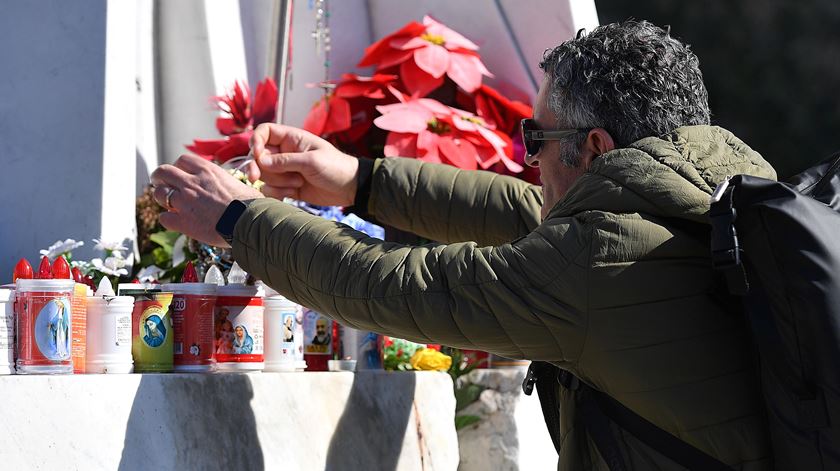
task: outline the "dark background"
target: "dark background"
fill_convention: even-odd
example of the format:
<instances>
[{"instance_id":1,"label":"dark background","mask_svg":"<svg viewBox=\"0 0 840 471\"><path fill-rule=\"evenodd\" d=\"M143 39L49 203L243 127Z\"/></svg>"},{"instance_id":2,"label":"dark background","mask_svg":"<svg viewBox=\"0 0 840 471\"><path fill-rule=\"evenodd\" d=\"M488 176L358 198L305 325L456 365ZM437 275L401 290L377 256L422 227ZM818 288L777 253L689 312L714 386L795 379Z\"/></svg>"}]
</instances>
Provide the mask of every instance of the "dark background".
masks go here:
<instances>
[{"instance_id":1,"label":"dark background","mask_svg":"<svg viewBox=\"0 0 840 471\"><path fill-rule=\"evenodd\" d=\"M596 0L600 23L604 24L631 18L648 20L660 26L670 25L673 36L689 44L700 59L701 70L709 93L713 124L729 129L773 164L781 177L792 175L840 150L840 0L753 0L731 1L717 0L692 2L671 0Z\"/></svg>"}]
</instances>

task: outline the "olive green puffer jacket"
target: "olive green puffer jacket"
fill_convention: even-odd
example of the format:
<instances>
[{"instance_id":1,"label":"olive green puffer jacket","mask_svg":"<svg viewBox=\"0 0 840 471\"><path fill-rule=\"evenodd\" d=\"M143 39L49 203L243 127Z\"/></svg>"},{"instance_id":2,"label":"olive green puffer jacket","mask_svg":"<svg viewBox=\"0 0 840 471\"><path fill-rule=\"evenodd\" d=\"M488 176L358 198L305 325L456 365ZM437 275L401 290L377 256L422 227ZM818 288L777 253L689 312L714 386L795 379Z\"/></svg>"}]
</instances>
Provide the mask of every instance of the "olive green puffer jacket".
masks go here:
<instances>
[{"instance_id":1,"label":"olive green puffer jacket","mask_svg":"<svg viewBox=\"0 0 840 471\"><path fill-rule=\"evenodd\" d=\"M381 222L445 243L417 247L381 242L336 223L320 219L269 198L253 202L236 225L233 253L242 266L288 297L351 326L418 341L489 351L506 357L548 361L570 371L660 427L740 470L767 470L769 454L746 330L741 317L715 295L715 276L710 266L708 241L682 230L676 219L705 223L709 198L716 184L728 175L748 174L775 179L772 167L730 132L717 127L692 125L660 138L647 138L600 156L540 223L541 190L513 178L402 159L383 159L375 166L369 211ZM561 470L607 469L605 464L574 420L574 397L561 389ZM614 430L632 470L682 469L622 431Z\"/></svg>"}]
</instances>

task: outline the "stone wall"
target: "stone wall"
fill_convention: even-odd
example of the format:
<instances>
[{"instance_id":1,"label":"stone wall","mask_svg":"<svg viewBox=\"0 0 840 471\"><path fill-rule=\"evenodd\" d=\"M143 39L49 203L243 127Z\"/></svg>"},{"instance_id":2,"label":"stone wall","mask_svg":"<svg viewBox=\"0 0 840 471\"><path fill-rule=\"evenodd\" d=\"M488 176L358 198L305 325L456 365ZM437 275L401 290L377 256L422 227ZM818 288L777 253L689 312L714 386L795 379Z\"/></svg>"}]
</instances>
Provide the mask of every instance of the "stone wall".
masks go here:
<instances>
[{"instance_id":1,"label":"stone wall","mask_svg":"<svg viewBox=\"0 0 840 471\"><path fill-rule=\"evenodd\" d=\"M547 430L536 393L531 396L524 396L521 387L527 368L511 368L507 369L477 369L459 379L459 385L474 384L484 388L477 401L460 411L457 415L470 415L480 417L481 421L458 430L460 457L459 471L478 471L555 470L557 466L557 455Z\"/></svg>"}]
</instances>

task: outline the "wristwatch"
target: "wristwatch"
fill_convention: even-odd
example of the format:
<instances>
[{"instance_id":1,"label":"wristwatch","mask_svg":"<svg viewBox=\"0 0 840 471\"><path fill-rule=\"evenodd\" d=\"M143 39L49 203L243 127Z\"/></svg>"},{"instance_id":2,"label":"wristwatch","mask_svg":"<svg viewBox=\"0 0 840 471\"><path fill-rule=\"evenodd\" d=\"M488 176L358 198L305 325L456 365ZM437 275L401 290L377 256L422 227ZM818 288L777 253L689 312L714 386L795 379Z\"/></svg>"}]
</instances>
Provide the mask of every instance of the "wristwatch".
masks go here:
<instances>
[{"instance_id":1,"label":"wristwatch","mask_svg":"<svg viewBox=\"0 0 840 471\"><path fill-rule=\"evenodd\" d=\"M228 244L232 244L235 226L241 216L245 211L253 200L254 199L242 201L238 200L233 200L227 207L217 222L215 228L217 232Z\"/></svg>"}]
</instances>

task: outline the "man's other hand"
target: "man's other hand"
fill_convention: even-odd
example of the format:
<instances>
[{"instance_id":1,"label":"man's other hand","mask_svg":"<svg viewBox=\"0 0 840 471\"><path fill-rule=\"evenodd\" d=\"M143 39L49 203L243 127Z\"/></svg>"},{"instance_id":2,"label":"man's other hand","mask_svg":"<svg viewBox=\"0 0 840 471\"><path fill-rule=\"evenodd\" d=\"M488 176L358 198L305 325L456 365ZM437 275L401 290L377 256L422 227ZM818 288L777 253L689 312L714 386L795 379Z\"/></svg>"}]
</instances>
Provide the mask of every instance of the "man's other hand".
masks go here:
<instances>
[{"instance_id":1,"label":"man's other hand","mask_svg":"<svg viewBox=\"0 0 840 471\"><path fill-rule=\"evenodd\" d=\"M215 246L224 247L229 246L215 230L215 225L229 204L234 200L248 200L264 197L259 191L244 184L220 167L204 159L191 155L183 155L172 165L162 165L151 174L151 181L155 188L153 194L156 201L168 211L160 214L160 222L165 228L183 233L190 237Z\"/></svg>"},{"instance_id":2,"label":"man's other hand","mask_svg":"<svg viewBox=\"0 0 840 471\"><path fill-rule=\"evenodd\" d=\"M264 123L256 128L251 139L251 153L258 164L249 169L249 177L253 180L259 177L265 184L261 191L267 196L280 199L288 197L318 205L348 206L353 204L357 187L358 160L340 151L328 142L302 129L276 124Z\"/></svg>"}]
</instances>

